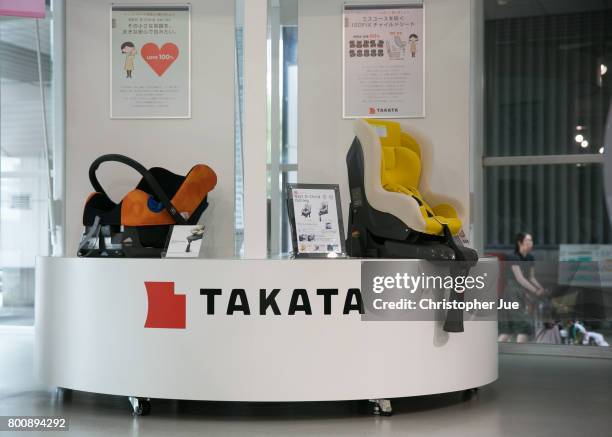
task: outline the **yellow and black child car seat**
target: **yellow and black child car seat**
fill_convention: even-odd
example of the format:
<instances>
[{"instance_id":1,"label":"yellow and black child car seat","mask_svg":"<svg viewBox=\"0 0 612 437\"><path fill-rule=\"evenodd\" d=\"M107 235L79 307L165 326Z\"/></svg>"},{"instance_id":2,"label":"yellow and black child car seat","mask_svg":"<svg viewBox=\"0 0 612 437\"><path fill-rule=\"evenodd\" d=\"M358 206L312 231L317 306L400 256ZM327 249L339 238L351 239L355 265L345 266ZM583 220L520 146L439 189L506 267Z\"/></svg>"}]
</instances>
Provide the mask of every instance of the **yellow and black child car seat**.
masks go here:
<instances>
[{"instance_id":1,"label":"yellow and black child car seat","mask_svg":"<svg viewBox=\"0 0 612 437\"><path fill-rule=\"evenodd\" d=\"M448 197L432 194L421 174L422 166L420 145L412 136L402 131L398 122L376 120L357 120L354 127L355 137L346 157L351 201L346 248L350 256L368 258L414 258L435 261L452 261L452 274L466 274L477 261L478 256L475 250L463 246L456 237L462 226L458 213ZM444 329L452 332L463 331L462 314L450 314ZM424 193L439 201L431 207ZM453 299L463 299L463 295L454 294Z\"/></svg>"},{"instance_id":2,"label":"yellow and black child car seat","mask_svg":"<svg viewBox=\"0 0 612 437\"><path fill-rule=\"evenodd\" d=\"M119 154L102 155L92 163L89 170L89 178L95 192L90 194L85 203L83 218L85 229L78 251L78 256L109 257L160 257L165 246L172 225L196 225L208 204L207 195L217 184L217 176L211 168L202 164L195 165L186 176L180 176L160 167L155 167L148 170L135 160ZM109 161L122 163L132 168L141 174L142 178L135 188L124 196L119 203L113 202L106 193L96 177L96 171L101 164Z\"/></svg>"}]
</instances>

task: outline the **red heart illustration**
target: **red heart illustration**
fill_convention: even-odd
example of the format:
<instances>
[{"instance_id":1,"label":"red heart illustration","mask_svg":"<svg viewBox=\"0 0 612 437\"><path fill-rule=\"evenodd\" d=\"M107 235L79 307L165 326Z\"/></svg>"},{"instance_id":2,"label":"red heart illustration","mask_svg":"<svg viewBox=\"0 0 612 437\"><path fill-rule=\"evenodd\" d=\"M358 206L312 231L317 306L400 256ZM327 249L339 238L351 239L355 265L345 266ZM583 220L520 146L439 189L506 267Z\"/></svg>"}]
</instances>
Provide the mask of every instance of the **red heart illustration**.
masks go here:
<instances>
[{"instance_id":1,"label":"red heart illustration","mask_svg":"<svg viewBox=\"0 0 612 437\"><path fill-rule=\"evenodd\" d=\"M165 72L178 57L179 53L179 48L173 43L166 43L160 48L154 43L146 43L141 50L141 56L157 74L158 76L162 76Z\"/></svg>"}]
</instances>

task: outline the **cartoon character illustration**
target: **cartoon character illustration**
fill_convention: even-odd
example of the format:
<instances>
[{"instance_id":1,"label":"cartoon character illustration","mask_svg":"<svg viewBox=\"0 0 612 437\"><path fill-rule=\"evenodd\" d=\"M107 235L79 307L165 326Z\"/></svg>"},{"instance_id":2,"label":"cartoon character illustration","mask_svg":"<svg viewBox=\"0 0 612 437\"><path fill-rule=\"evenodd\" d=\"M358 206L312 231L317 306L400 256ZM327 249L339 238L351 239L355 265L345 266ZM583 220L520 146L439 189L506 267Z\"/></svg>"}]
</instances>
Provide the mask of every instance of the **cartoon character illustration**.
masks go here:
<instances>
[{"instance_id":1,"label":"cartoon character illustration","mask_svg":"<svg viewBox=\"0 0 612 437\"><path fill-rule=\"evenodd\" d=\"M409 43L411 55L411 56L413 59L416 55L417 48L418 36L415 34L411 34L409 37Z\"/></svg>"},{"instance_id":2,"label":"cartoon character illustration","mask_svg":"<svg viewBox=\"0 0 612 437\"><path fill-rule=\"evenodd\" d=\"M126 72L126 78L132 78L132 72L134 69L134 65L136 54L136 49L133 43L128 41L121 44L121 51L125 56L124 69Z\"/></svg>"},{"instance_id":3,"label":"cartoon character illustration","mask_svg":"<svg viewBox=\"0 0 612 437\"><path fill-rule=\"evenodd\" d=\"M312 207L309 203L306 203L303 207L301 211L301 215L306 218L310 218Z\"/></svg>"}]
</instances>

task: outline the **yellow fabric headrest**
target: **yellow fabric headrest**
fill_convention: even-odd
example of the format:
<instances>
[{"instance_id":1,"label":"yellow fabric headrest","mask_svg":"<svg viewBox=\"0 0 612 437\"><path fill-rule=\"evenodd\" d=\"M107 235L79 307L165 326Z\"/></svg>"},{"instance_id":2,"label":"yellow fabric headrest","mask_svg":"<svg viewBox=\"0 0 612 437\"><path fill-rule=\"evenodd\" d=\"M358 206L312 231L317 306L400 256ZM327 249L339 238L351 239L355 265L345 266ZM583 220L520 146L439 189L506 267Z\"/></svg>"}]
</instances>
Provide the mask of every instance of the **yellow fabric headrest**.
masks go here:
<instances>
[{"instance_id":1,"label":"yellow fabric headrest","mask_svg":"<svg viewBox=\"0 0 612 437\"><path fill-rule=\"evenodd\" d=\"M396 186L401 186L412 189L414 191L418 189L421 171L421 164L420 147L417 141L413 137L406 133L401 131L401 127L398 122L375 119L365 119L375 130L378 136L382 146L381 173L381 183L384 188L390 191L394 191Z\"/></svg>"},{"instance_id":2,"label":"yellow fabric headrest","mask_svg":"<svg viewBox=\"0 0 612 437\"><path fill-rule=\"evenodd\" d=\"M382 147L405 147L413 151L420 158L421 155L419 143L408 133L401 131L401 127L398 122L375 119L365 119L366 122L373 126L380 140Z\"/></svg>"}]
</instances>

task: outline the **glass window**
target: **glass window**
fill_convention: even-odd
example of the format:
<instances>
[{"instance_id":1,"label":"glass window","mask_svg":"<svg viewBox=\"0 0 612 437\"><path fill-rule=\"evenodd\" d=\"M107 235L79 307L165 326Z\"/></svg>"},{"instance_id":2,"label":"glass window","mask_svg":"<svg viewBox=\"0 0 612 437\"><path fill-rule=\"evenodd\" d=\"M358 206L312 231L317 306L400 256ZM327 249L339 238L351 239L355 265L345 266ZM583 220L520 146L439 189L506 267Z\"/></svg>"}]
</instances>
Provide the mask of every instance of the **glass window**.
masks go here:
<instances>
[{"instance_id":1,"label":"glass window","mask_svg":"<svg viewBox=\"0 0 612 437\"><path fill-rule=\"evenodd\" d=\"M608 67L612 67L612 53L609 45L612 40L612 9L540 16L516 17L487 20L485 27L486 115L486 133L485 152L487 156L507 156L598 153L603 146L603 134L612 88Z\"/></svg>"},{"instance_id":2,"label":"glass window","mask_svg":"<svg viewBox=\"0 0 612 437\"><path fill-rule=\"evenodd\" d=\"M546 13L534 16L533 1L510 8L500 2L485 2L485 19L485 251L504 260L499 286L499 297L521 300L523 311L512 315L512 320L500 320L500 341L524 341L541 343L603 345L612 337L612 302L609 297L612 284L607 273L612 262L612 235L609 215L605 205L603 175L604 129L612 92L612 80L607 69L612 63L612 8L599 5L590 10L579 4L551 4ZM532 241L535 263L526 257L527 243Z\"/></svg>"},{"instance_id":3,"label":"glass window","mask_svg":"<svg viewBox=\"0 0 612 437\"><path fill-rule=\"evenodd\" d=\"M286 184L297 182L298 164L297 160L298 150L298 47L297 0L282 0L277 5L269 4L270 39L269 44L269 100L270 104L268 146L268 224L269 232L268 251L270 256L282 255L291 251L291 244L286 201L285 203Z\"/></svg>"},{"instance_id":4,"label":"glass window","mask_svg":"<svg viewBox=\"0 0 612 437\"><path fill-rule=\"evenodd\" d=\"M612 244L612 236L609 217L605 206L603 184L603 168L601 164L582 164L551 165L491 166L486 168L485 175L487 214L486 233L487 249L509 250L513 247L516 233L520 231L532 231L537 250L556 252L560 244Z\"/></svg>"},{"instance_id":5,"label":"glass window","mask_svg":"<svg viewBox=\"0 0 612 437\"><path fill-rule=\"evenodd\" d=\"M237 22L235 36L236 57L235 86L235 188L235 215L234 219L235 231L235 256L242 256L243 252L244 232L244 219L243 198L244 194L243 175L242 146L242 119L243 113L244 91L243 58L243 27L242 23ZM236 4L237 11L242 11L243 7L243 1L237 1Z\"/></svg>"},{"instance_id":6,"label":"glass window","mask_svg":"<svg viewBox=\"0 0 612 437\"><path fill-rule=\"evenodd\" d=\"M51 10L46 19L38 21L40 28L40 66L43 79L42 86L46 102L46 136L43 115L37 46L36 20L10 17L0 17L0 243L0 324L33 325L34 285L35 256L61 253L60 217L56 214L60 193L58 187L61 182L61 165L56 165L56 153L60 147L56 142L55 126L60 126L63 115L55 112L54 90L53 37L54 22Z\"/></svg>"}]
</instances>

